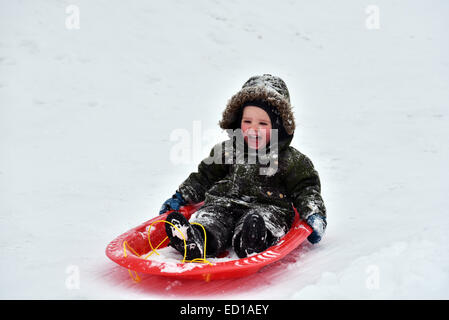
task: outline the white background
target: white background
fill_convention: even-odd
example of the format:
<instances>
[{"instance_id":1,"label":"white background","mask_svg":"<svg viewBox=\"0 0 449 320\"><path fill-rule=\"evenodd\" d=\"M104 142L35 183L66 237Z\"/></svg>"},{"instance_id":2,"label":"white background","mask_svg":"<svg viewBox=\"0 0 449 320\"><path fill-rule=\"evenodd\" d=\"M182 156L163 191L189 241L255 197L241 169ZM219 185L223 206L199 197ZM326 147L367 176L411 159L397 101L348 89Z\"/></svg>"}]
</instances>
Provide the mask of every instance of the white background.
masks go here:
<instances>
[{"instance_id":1,"label":"white background","mask_svg":"<svg viewBox=\"0 0 449 320\"><path fill-rule=\"evenodd\" d=\"M448 175L449 110L449 48L447 38L449 5L447 1L219 1L98 1L64 1L0 0L0 298L7 299L163 299L167 298L268 299L370 299L449 298ZM293 146L310 157L321 175L322 192L328 211L328 230L322 242L314 246L305 243L282 260L245 279L206 283L144 276L142 283L134 284L125 269L116 265L104 255L105 246L116 236L157 215L162 202L169 198L222 134L217 124L227 101L251 75L270 73L284 78L289 88L297 124ZM176 141L170 141L170 135L176 128L191 131L195 120L212 134L201 136L203 149L179 166L169 156ZM73 4L79 9L79 29L66 28L67 6ZM379 10L379 29L367 29L367 7L374 4Z\"/></svg>"}]
</instances>

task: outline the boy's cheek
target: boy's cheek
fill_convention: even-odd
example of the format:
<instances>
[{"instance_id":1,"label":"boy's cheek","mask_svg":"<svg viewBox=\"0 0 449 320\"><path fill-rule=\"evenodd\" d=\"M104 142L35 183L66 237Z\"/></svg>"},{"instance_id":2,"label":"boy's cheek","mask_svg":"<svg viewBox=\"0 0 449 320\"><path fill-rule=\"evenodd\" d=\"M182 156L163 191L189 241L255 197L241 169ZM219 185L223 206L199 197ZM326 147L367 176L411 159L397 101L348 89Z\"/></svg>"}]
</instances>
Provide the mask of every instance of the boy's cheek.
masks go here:
<instances>
[{"instance_id":1,"label":"boy's cheek","mask_svg":"<svg viewBox=\"0 0 449 320\"><path fill-rule=\"evenodd\" d=\"M241 129L244 135L246 135L250 132L247 131L250 131L250 127L246 125L243 124L241 127Z\"/></svg>"},{"instance_id":2,"label":"boy's cheek","mask_svg":"<svg viewBox=\"0 0 449 320\"><path fill-rule=\"evenodd\" d=\"M271 135L269 130L268 130L265 135L266 139L266 142L269 142L271 138Z\"/></svg>"},{"instance_id":3,"label":"boy's cheek","mask_svg":"<svg viewBox=\"0 0 449 320\"><path fill-rule=\"evenodd\" d=\"M262 129L260 133L262 134L260 134L263 138L264 136L264 140L267 144L269 142L271 137L270 130L268 130Z\"/></svg>"}]
</instances>

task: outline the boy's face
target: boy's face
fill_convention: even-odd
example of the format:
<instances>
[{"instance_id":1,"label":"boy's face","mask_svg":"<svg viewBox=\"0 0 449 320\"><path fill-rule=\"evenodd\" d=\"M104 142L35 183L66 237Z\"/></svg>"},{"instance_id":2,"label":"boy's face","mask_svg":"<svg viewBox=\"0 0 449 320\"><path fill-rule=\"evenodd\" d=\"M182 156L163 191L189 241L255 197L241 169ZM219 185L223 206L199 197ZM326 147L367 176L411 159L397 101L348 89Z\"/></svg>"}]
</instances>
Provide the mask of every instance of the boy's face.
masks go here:
<instances>
[{"instance_id":1,"label":"boy's face","mask_svg":"<svg viewBox=\"0 0 449 320\"><path fill-rule=\"evenodd\" d=\"M243 133L244 138L249 147L253 149L257 149L265 146L270 140L270 131L272 127L271 121L269 116L266 111L258 107L254 106L246 106L243 111L243 114L241 122L241 129Z\"/></svg>"}]
</instances>

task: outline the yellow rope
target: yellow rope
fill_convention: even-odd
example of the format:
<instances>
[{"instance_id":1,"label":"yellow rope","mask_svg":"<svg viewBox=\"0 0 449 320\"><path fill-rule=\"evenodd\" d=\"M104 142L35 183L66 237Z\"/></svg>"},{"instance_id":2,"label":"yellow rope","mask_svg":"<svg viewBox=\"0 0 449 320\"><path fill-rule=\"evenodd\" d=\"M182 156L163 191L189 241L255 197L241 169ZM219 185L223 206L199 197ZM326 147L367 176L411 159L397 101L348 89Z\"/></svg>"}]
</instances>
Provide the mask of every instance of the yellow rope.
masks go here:
<instances>
[{"instance_id":1,"label":"yellow rope","mask_svg":"<svg viewBox=\"0 0 449 320\"><path fill-rule=\"evenodd\" d=\"M165 220L156 220L158 221L154 221L150 226L148 230L148 240L153 253L154 252L159 255L159 254L153 247L150 238L150 231L152 226L156 223L167 223L174 227L181 235L183 237L184 247L184 256L182 262L183 264L185 261L187 251L186 240L184 235L180 230L180 229L170 222L169 222Z\"/></svg>"},{"instance_id":2,"label":"yellow rope","mask_svg":"<svg viewBox=\"0 0 449 320\"><path fill-rule=\"evenodd\" d=\"M124 256L127 257L126 248L127 245L131 252L133 253L139 257L142 255L140 255L131 247L129 245L127 242L128 241L124 241L123 245L124 249Z\"/></svg>"},{"instance_id":3,"label":"yellow rope","mask_svg":"<svg viewBox=\"0 0 449 320\"><path fill-rule=\"evenodd\" d=\"M168 239L168 237L167 235L164 239L164 240L161 241L157 247L156 245L156 249L155 247L148 255L143 258L146 259L154 253L157 253L159 255L156 250L157 249L162 245L162 243L166 242L164 241ZM151 247L151 244L150 245Z\"/></svg>"},{"instance_id":4,"label":"yellow rope","mask_svg":"<svg viewBox=\"0 0 449 320\"><path fill-rule=\"evenodd\" d=\"M206 231L203 225L196 223L190 223L193 224L198 225L203 229L204 235L204 258L196 258L192 260L186 260L187 249L186 240L184 234L180 230L180 229L170 222L163 220L157 220L152 223L148 229L147 235L151 250L151 251L148 255L143 258L146 259L154 253L158 254L157 249L167 240L168 236L167 236L154 248L151 242L150 237L150 231L153 225L157 223L167 223L174 227L181 235L183 239L184 245L184 254L183 259L180 263L191 262L199 262L206 263L212 265L206 258L206 248L207 238ZM134 254L139 257L142 256L136 252L132 247L130 247L126 240L123 243L124 256L127 257L126 246ZM140 282L141 280L136 271L134 271L135 275L133 275L131 270L128 269L129 274L134 282Z\"/></svg>"},{"instance_id":5,"label":"yellow rope","mask_svg":"<svg viewBox=\"0 0 449 320\"><path fill-rule=\"evenodd\" d=\"M203 229L204 235L204 250L203 248L204 253L204 257L203 259L199 258L194 259L189 262L197 262L209 263L207 264L212 265L206 258L206 248L207 238L206 231L203 225L202 225L198 223L193 222L192 225L198 225Z\"/></svg>"},{"instance_id":6,"label":"yellow rope","mask_svg":"<svg viewBox=\"0 0 449 320\"><path fill-rule=\"evenodd\" d=\"M126 240L125 242L124 240L123 246L124 250L124 254L125 258L127 257L126 246L128 246L128 247L133 253L139 257L141 256L131 247L129 245ZM136 271L134 271L135 275L134 277L132 273L132 272L129 268L128 270L129 274L133 281L137 283L141 281L141 279L138 275Z\"/></svg>"}]
</instances>

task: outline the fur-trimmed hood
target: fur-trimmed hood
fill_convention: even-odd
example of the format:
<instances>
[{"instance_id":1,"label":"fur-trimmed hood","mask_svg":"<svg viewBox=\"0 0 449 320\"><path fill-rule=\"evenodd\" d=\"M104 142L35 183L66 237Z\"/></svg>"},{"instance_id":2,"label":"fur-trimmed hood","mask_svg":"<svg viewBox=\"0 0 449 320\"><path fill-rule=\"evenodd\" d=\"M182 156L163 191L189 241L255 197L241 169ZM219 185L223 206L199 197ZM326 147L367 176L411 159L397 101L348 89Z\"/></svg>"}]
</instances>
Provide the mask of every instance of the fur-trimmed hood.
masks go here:
<instances>
[{"instance_id":1,"label":"fur-trimmed hood","mask_svg":"<svg viewBox=\"0 0 449 320\"><path fill-rule=\"evenodd\" d=\"M240 127L240 123L237 123L240 110L245 103L250 101L261 100L266 102L277 109L281 118L284 129L288 135L293 135L295 128L295 123L291 105L290 102L290 96L286 84L281 78L267 74L260 76L253 76L247 81L246 81L241 90L231 97L223 113L222 120L218 123L222 129L235 129Z\"/></svg>"}]
</instances>

